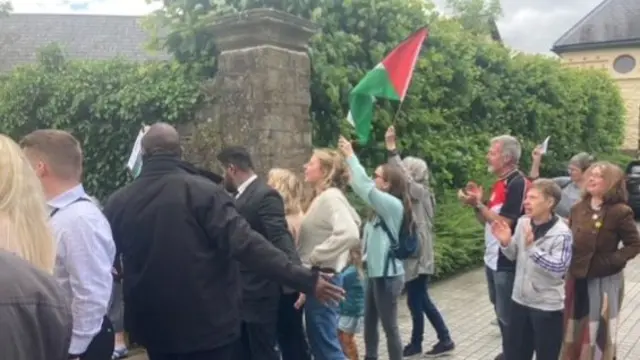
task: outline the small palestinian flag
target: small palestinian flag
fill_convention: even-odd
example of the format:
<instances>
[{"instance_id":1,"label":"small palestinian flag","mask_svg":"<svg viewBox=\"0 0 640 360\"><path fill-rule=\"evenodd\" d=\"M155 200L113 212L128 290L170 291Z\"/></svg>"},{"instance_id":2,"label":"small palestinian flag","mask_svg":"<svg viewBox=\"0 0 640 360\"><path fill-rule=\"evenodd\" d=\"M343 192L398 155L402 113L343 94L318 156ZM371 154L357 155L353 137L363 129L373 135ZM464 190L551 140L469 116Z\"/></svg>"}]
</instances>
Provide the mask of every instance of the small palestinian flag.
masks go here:
<instances>
[{"instance_id":1,"label":"small palestinian flag","mask_svg":"<svg viewBox=\"0 0 640 360\"><path fill-rule=\"evenodd\" d=\"M422 45L428 34L428 29L422 28L410 36L399 45L358 83L349 96L350 111L347 120L355 128L358 139L362 145L368 142L372 126L373 110L376 98L383 98L402 102L405 98Z\"/></svg>"}]
</instances>

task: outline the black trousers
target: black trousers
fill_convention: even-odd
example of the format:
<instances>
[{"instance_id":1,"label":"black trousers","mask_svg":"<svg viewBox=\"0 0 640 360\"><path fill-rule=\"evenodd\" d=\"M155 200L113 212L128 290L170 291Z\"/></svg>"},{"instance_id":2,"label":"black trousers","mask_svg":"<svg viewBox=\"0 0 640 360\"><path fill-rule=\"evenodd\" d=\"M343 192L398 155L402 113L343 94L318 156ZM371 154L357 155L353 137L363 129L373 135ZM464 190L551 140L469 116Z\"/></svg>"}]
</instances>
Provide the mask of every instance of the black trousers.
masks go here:
<instances>
[{"instance_id":1,"label":"black trousers","mask_svg":"<svg viewBox=\"0 0 640 360\"><path fill-rule=\"evenodd\" d=\"M108 317L104 316L103 322L101 330L92 340L87 348L86 352L79 357L82 360L111 360L113 355L115 338L114 340L114 332L112 324Z\"/></svg>"},{"instance_id":2,"label":"black trousers","mask_svg":"<svg viewBox=\"0 0 640 360\"><path fill-rule=\"evenodd\" d=\"M275 321L264 323L253 323L243 322L241 326L241 337L236 346L236 350L233 359L236 360L280 360L279 354L276 348L277 344L277 325Z\"/></svg>"},{"instance_id":3,"label":"black trousers","mask_svg":"<svg viewBox=\"0 0 640 360\"><path fill-rule=\"evenodd\" d=\"M298 310L293 307L299 296L298 292L291 294L282 294L280 298L277 329L278 333L278 342L281 353L282 360L309 360L311 359L303 325L303 313L302 309Z\"/></svg>"},{"instance_id":4,"label":"black trousers","mask_svg":"<svg viewBox=\"0 0 640 360\"><path fill-rule=\"evenodd\" d=\"M236 343L215 349L207 351L193 353L181 354L166 354L156 353L148 351L148 356L149 360L234 360L234 354Z\"/></svg>"},{"instance_id":5,"label":"black trousers","mask_svg":"<svg viewBox=\"0 0 640 360\"><path fill-rule=\"evenodd\" d=\"M536 360L558 360L563 338L563 311L544 311L528 307L512 302L511 309L511 322L507 336L505 355L505 360L531 360L535 351Z\"/></svg>"}]
</instances>

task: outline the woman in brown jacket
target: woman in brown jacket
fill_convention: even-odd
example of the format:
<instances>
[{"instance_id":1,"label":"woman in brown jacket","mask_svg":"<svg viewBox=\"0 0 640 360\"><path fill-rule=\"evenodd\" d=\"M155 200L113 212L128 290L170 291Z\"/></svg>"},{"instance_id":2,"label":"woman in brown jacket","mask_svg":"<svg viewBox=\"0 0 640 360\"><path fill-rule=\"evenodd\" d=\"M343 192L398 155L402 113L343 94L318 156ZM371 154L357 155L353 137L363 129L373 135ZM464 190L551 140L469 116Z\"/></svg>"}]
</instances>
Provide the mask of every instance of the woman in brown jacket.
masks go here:
<instances>
[{"instance_id":1,"label":"woman in brown jacket","mask_svg":"<svg viewBox=\"0 0 640 360\"><path fill-rule=\"evenodd\" d=\"M591 166L587 171L585 193L582 200L572 208L569 219L574 241L573 256L566 282L565 317L565 332L561 360L591 359L596 360L612 360L616 358L616 343L618 318L623 296L623 270L627 262L640 252L640 238L631 208L626 205L628 195L625 184L623 171L618 167L608 162L600 162Z\"/></svg>"}]
</instances>

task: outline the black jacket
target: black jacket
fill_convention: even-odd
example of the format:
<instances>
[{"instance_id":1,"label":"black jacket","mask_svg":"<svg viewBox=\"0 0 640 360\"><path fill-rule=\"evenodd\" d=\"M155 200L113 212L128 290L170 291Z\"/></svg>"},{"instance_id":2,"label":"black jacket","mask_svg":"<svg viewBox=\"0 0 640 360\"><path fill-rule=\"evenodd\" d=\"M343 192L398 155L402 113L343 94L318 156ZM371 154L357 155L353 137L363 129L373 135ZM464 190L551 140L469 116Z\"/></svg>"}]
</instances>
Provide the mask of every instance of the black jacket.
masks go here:
<instances>
[{"instance_id":1,"label":"black jacket","mask_svg":"<svg viewBox=\"0 0 640 360\"><path fill-rule=\"evenodd\" d=\"M287 256L251 229L247 223L237 212L232 199L221 187L205 177L188 172L178 158L167 156L156 156L145 160L140 176L129 185L118 191L106 202L104 212L110 222L115 242L123 259L123 283L125 307L125 325L133 340L153 351L179 354L214 349L234 342L239 337L241 284L238 261L251 269L304 292L313 292L318 275L301 267L292 265Z\"/></svg>"},{"instance_id":2,"label":"black jacket","mask_svg":"<svg viewBox=\"0 0 640 360\"><path fill-rule=\"evenodd\" d=\"M279 193L265 183L262 179L258 178L249 184L236 200L236 206L239 212L247 221L253 229L262 235L276 247L286 254L294 263L300 264L300 260L296 250L293 238L288 229L285 214L283 201ZM278 283L268 279L261 272L252 271L248 266L240 264L240 270L242 275L243 293L242 319L247 322L276 322L277 316L278 302L281 288Z\"/></svg>"},{"instance_id":3,"label":"black jacket","mask_svg":"<svg viewBox=\"0 0 640 360\"><path fill-rule=\"evenodd\" d=\"M66 360L70 357L68 353L72 334L72 316L70 306L64 293L55 279L27 262L11 253L0 249L0 350L2 359L11 360Z\"/></svg>"}]
</instances>

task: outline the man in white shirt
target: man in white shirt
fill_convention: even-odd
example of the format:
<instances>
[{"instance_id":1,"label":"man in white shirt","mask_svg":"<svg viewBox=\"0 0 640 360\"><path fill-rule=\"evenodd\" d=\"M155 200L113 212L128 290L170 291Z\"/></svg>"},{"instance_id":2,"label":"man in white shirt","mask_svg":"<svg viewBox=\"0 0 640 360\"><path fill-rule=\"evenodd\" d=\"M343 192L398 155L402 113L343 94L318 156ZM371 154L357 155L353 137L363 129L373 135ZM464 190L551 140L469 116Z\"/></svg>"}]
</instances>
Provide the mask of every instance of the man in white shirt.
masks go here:
<instances>
[{"instance_id":1,"label":"man in white shirt","mask_svg":"<svg viewBox=\"0 0 640 360\"><path fill-rule=\"evenodd\" d=\"M114 344L114 333L110 322L106 316L112 289L112 268L116 251L110 227L108 222L98 207L85 192L81 182L83 167L83 156L80 144L71 134L58 130L36 130L28 135L21 141L21 145L42 184L51 213L51 223L57 243L57 253L54 275L63 289L72 309L73 321L73 332L69 352L70 359L93 360L111 360Z\"/></svg>"}]
</instances>

